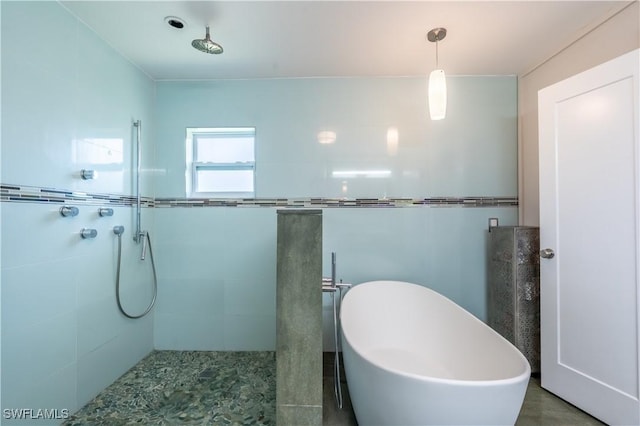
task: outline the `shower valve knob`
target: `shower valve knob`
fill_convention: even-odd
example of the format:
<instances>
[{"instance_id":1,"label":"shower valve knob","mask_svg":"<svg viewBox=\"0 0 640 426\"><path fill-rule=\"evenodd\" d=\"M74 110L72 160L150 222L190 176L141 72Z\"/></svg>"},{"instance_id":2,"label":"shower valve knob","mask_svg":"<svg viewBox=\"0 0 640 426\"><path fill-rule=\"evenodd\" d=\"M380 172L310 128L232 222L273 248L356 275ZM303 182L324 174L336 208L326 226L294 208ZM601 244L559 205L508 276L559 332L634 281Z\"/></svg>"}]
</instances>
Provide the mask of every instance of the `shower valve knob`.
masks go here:
<instances>
[{"instance_id":1,"label":"shower valve knob","mask_svg":"<svg viewBox=\"0 0 640 426\"><path fill-rule=\"evenodd\" d=\"M80 234L83 239L87 239L94 238L97 236L97 231L98 230L94 229L83 228L80 233Z\"/></svg>"},{"instance_id":2,"label":"shower valve knob","mask_svg":"<svg viewBox=\"0 0 640 426\"><path fill-rule=\"evenodd\" d=\"M98 177L98 173L94 170L82 169L81 172L81 178L84 180L88 180L95 179Z\"/></svg>"},{"instance_id":3,"label":"shower valve knob","mask_svg":"<svg viewBox=\"0 0 640 426\"><path fill-rule=\"evenodd\" d=\"M63 206L59 209L60 213L63 217L73 217L78 215L80 210L76 207L72 206Z\"/></svg>"},{"instance_id":4,"label":"shower valve knob","mask_svg":"<svg viewBox=\"0 0 640 426\"><path fill-rule=\"evenodd\" d=\"M100 217L113 216L113 212L114 213L112 208L100 208L98 212Z\"/></svg>"}]
</instances>

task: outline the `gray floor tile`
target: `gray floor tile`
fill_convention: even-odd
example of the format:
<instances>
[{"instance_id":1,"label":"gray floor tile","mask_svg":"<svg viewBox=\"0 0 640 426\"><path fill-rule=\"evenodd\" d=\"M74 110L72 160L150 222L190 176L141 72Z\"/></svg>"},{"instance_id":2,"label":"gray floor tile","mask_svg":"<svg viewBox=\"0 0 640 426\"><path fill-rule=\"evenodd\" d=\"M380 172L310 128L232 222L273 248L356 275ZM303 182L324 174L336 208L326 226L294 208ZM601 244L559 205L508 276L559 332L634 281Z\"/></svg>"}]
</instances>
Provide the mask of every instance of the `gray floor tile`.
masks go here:
<instances>
[{"instance_id":1,"label":"gray floor tile","mask_svg":"<svg viewBox=\"0 0 640 426\"><path fill-rule=\"evenodd\" d=\"M533 426L542 425L567 426L574 425L578 426L603 425L603 423L577 408L552 394L541 387L539 378L532 377L529 383L524 403L515 426Z\"/></svg>"}]
</instances>

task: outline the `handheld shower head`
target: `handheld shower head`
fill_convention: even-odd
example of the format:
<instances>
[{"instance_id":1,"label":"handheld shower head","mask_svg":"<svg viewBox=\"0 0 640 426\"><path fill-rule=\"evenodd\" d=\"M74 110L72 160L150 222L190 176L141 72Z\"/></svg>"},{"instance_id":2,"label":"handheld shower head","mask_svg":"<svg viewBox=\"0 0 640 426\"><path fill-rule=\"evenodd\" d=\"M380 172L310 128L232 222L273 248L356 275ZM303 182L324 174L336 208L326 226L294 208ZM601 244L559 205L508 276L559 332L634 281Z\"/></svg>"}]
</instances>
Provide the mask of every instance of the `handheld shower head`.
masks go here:
<instances>
[{"instance_id":1,"label":"handheld shower head","mask_svg":"<svg viewBox=\"0 0 640 426\"><path fill-rule=\"evenodd\" d=\"M222 46L216 43L211 40L209 31L209 27L207 25L206 30L206 35L204 39L196 39L192 41L192 46L196 49L202 52L212 54L222 54L223 50Z\"/></svg>"}]
</instances>

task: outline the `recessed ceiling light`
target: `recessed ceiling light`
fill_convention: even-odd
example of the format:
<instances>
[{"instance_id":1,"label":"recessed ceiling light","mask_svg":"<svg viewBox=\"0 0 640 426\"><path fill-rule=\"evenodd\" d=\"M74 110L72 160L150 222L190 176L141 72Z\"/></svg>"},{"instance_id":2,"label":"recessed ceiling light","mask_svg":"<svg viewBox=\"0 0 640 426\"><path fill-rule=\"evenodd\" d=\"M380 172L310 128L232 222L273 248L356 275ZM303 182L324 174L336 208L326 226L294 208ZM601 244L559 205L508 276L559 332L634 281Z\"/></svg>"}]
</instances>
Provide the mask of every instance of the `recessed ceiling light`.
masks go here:
<instances>
[{"instance_id":1,"label":"recessed ceiling light","mask_svg":"<svg viewBox=\"0 0 640 426\"><path fill-rule=\"evenodd\" d=\"M168 16L163 20L170 26L176 29L183 29L186 25L185 21L178 17L172 16Z\"/></svg>"}]
</instances>

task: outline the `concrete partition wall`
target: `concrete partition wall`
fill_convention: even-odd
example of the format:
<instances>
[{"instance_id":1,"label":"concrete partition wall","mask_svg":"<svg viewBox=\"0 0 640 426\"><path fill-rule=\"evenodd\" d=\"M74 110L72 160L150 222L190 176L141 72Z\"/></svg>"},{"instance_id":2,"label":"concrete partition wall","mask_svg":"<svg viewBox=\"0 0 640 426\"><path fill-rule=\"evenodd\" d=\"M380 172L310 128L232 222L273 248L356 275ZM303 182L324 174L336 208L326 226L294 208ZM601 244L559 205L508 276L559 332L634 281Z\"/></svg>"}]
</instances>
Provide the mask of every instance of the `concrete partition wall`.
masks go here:
<instances>
[{"instance_id":1,"label":"concrete partition wall","mask_svg":"<svg viewBox=\"0 0 640 426\"><path fill-rule=\"evenodd\" d=\"M321 287L322 273L322 210L278 210L277 249L276 334L276 420L278 425L322 425L322 291Z\"/></svg>"}]
</instances>

